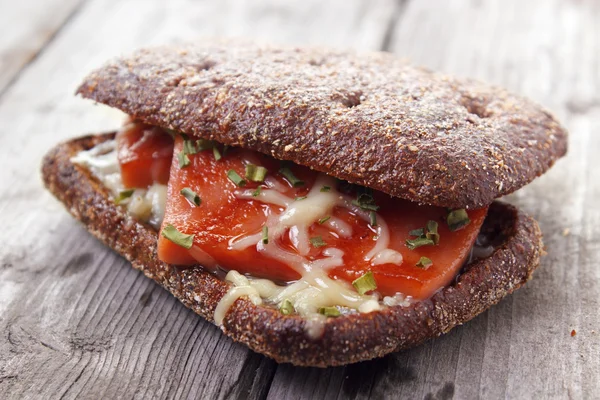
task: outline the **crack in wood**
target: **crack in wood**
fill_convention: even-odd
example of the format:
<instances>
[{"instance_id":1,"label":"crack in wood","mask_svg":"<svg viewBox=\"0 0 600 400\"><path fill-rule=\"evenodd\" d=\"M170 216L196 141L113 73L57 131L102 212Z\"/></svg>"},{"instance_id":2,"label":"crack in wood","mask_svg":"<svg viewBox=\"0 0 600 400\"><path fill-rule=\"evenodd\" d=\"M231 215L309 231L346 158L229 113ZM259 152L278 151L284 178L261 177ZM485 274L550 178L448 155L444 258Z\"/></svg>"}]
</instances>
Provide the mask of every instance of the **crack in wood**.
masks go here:
<instances>
[{"instance_id":1,"label":"crack in wood","mask_svg":"<svg viewBox=\"0 0 600 400\"><path fill-rule=\"evenodd\" d=\"M11 88L14 83L18 81L23 72L43 54L59 34L75 17L80 11L82 7L87 0L80 0L78 4L70 11L60 25L52 32L48 36L42 46L40 46L38 50L31 54L15 74L7 80L3 87L0 87L0 99L2 99L3 95Z\"/></svg>"},{"instance_id":2,"label":"crack in wood","mask_svg":"<svg viewBox=\"0 0 600 400\"><path fill-rule=\"evenodd\" d=\"M381 51L390 51L392 47L392 43L395 31L397 26L405 11L408 6L410 0L396 0L394 9L385 31L383 39L380 48Z\"/></svg>"}]
</instances>

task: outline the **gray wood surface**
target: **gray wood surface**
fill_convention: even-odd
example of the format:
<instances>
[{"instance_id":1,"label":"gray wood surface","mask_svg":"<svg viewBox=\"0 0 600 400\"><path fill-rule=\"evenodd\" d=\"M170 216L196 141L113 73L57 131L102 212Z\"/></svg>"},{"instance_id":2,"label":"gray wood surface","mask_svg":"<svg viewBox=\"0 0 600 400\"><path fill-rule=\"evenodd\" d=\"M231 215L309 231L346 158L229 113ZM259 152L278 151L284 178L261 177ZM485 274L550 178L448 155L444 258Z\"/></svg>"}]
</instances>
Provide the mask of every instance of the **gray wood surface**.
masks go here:
<instances>
[{"instance_id":1,"label":"gray wood surface","mask_svg":"<svg viewBox=\"0 0 600 400\"><path fill-rule=\"evenodd\" d=\"M0 0L0 27L2 27L0 38L0 94L25 65L35 59L46 43L48 43L59 30L70 18L74 16L81 2L80 0L32 0L24 1Z\"/></svg>"},{"instance_id":2,"label":"gray wood surface","mask_svg":"<svg viewBox=\"0 0 600 400\"><path fill-rule=\"evenodd\" d=\"M93 0L0 2L0 25L4 34L0 36L0 209L3 224L0 236L0 397L5 398L413 398L600 398L600 162L600 2L593 0L479 1L475 0L331 1L191 1ZM186 309L168 294L86 233L41 186L38 166L44 153L58 141L119 126L121 114L71 96L81 77L108 58L140 46L189 39L199 36L242 36L267 41L300 44L317 44L362 49L385 49L432 68L491 81L528 96L552 109L571 131L569 155L544 176L507 199L537 217L543 230L548 253L533 280L524 288L469 323L423 346L370 362L323 370L279 365L220 335L219 330Z\"/></svg>"}]
</instances>

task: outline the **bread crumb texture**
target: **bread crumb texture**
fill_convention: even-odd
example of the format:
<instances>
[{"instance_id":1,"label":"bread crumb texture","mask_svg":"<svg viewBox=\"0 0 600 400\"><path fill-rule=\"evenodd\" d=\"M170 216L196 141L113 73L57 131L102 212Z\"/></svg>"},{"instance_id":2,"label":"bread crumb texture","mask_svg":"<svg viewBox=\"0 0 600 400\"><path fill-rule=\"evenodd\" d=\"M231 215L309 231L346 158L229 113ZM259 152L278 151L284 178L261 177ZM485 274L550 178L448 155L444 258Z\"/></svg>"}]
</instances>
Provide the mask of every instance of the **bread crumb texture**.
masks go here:
<instances>
[{"instance_id":1,"label":"bread crumb texture","mask_svg":"<svg viewBox=\"0 0 600 400\"><path fill-rule=\"evenodd\" d=\"M281 362L288 362L297 365L322 367L347 364L382 356L388 353L412 347L440 335L473 318L527 282L539 264L542 246L541 233L535 221L513 207L499 202L493 202L481 231L486 237L494 238L495 251L489 257L469 263L453 283L437 292L429 300L412 303L408 306L392 306L366 314L356 313L328 319L323 327L322 336L315 338L307 333L307 320L295 315L284 315L272 307L255 305L246 297L238 299L227 313L222 328L226 335L256 351ZM157 255L157 231L150 226L133 219L122 206L115 205L107 189L87 170L71 161L73 156L98 144L114 138L112 134L80 138L58 145L45 156L42 167L43 180L46 186L91 233L131 262L133 266L158 283L195 312L211 322L217 305L231 285L198 266L183 268L161 262Z\"/></svg>"}]
</instances>

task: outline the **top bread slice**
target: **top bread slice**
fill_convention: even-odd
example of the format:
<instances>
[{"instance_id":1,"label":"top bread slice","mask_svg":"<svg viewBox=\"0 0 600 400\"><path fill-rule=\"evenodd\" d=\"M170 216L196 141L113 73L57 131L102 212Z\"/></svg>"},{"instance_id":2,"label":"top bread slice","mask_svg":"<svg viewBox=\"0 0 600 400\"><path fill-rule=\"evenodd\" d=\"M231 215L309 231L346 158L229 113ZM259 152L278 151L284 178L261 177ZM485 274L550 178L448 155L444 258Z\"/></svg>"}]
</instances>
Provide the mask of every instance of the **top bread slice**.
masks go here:
<instances>
[{"instance_id":1,"label":"top bread slice","mask_svg":"<svg viewBox=\"0 0 600 400\"><path fill-rule=\"evenodd\" d=\"M283 160L290 160L336 177L419 203L454 208L476 208L488 205L496 198L514 191L543 173L567 150L567 133L552 115L534 103L501 89L471 80L463 80L415 67L384 53L359 54L327 50L274 47L228 41L210 42L146 49L111 62L88 76L78 90L82 96L117 108L146 123L262 152Z\"/></svg>"},{"instance_id":2,"label":"top bread slice","mask_svg":"<svg viewBox=\"0 0 600 400\"><path fill-rule=\"evenodd\" d=\"M288 362L296 365L324 367L358 362L410 347L447 332L454 327L475 317L529 280L539 261L542 250L541 233L535 221L513 207L499 202L493 202L480 232L496 249L488 257L468 263L452 283L441 289L428 300L415 302L407 306L392 306L366 314L355 313L327 319L321 337L311 337L307 332L307 320L297 315L284 315L272 307L255 305L246 297L239 298L228 311L221 328L226 335L279 362ZM212 322L216 306L231 285L198 266L183 268L161 262L157 255L157 230L136 220L120 206L115 205L107 189L85 168L72 162L71 158L79 152L114 138L114 133L80 138L57 146L45 156L42 167L43 180L46 186L91 233L131 262L133 266L168 290L185 305Z\"/></svg>"}]
</instances>

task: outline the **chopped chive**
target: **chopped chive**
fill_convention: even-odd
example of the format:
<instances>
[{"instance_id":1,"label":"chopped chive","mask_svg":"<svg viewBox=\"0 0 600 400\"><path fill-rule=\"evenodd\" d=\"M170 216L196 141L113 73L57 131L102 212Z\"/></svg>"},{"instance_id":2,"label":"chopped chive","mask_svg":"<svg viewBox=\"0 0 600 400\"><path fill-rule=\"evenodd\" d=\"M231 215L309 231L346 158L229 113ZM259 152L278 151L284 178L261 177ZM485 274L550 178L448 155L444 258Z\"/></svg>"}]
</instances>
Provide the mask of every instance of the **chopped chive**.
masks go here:
<instances>
[{"instance_id":1,"label":"chopped chive","mask_svg":"<svg viewBox=\"0 0 600 400\"><path fill-rule=\"evenodd\" d=\"M196 151L199 152L206 150L211 149L215 147L215 143L213 141L205 139L200 139L196 140Z\"/></svg>"},{"instance_id":2,"label":"chopped chive","mask_svg":"<svg viewBox=\"0 0 600 400\"><path fill-rule=\"evenodd\" d=\"M409 235L412 236L423 236L425 233L423 228L420 228L416 229L409 231Z\"/></svg>"},{"instance_id":3,"label":"chopped chive","mask_svg":"<svg viewBox=\"0 0 600 400\"><path fill-rule=\"evenodd\" d=\"M187 249L189 249L193 246L194 235L190 235L179 232L172 224L168 224L161 230L161 235L170 241L178 245Z\"/></svg>"},{"instance_id":4,"label":"chopped chive","mask_svg":"<svg viewBox=\"0 0 600 400\"><path fill-rule=\"evenodd\" d=\"M227 175L230 180L235 184L240 187L244 187L247 183L236 171L232 169L227 172Z\"/></svg>"},{"instance_id":5,"label":"chopped chive","mask_svg":"<svg viewBox=\"0 0 600 400\"><path fill-rule=\"evenodd\" d=\"M295 200L298 201L303 200L307 198L307 196L298 196L300 197L295 197Z\"/></svg>"},{"instance_id":6,"label":"chopped chive","mask_svg":"<svg viewBox=\"0 0 600 400\"><path fill-rule=\"evenodd\" d=\"M224 145L223 147L222 156L224 157L227 153L229 149L229 146L228 145Z\"/></svg>"},{"instance_id":7,"label":"chopped chive","mask_svg":"<svg viewBox=\"0 0 600 400\"><path fill-rule=\"evenodd\" d=\"M192 154L196 154L198 151L192 140L185 139L183 142L183 153L187 155Z\"/></svg>"},{"instance_id":8,"label":"chopped chive","mask_svg":"<svg viewBox=\"0 0 600 400\"><path fill-rule=\"evenodd\" d=\"M294 313L295 311L294 307L292 303L289 299L284 299L280 306L280 312L284 315L288 315Z\"/></svg>"},{"instance_id":9,"label":"chopped chive","mask_svg":"<svg viewBox=\"0 0 600 400\"><path fill-rule=\"evenodd\" d=\"M377 287L373 274L371 270L363 275L352 282L352 284L359 294L362 295L372 290L375 290Z\"/></svg>"},{"instance_id":10,"label":"chopped chive","mask_svg":"<svg viewBox=\"0 0 600 400\"><path fill-rule=\"evenodd\" d=\"M434 245L434 244L433 240L423 237L418 237L420 238L412 239L407 239L406 242L406 246L411 250L413 250L421 246Z\"/></svg>"},{"instance_id":11,"label":"chopped chive","mask_svg":"<svg viewBox=\"0 0 600 400\"><path fill-rule=\"evenodd\" d=\"M336 307L322 307L318 309L319 313L326 316L327 317L339 317L341 314L338 308Z\"/></svg>"},{"instance_id":12,"label":"chopped chive","mask_svg":"<svg viewBox=\"0 0 600 400\"><path fill-rule=\"evenodd\" d=\"M465 209L454 210L449 212L446 219L448 226L451 231L456 231L466 226L470 223L470 220L467 213Z\"/></svg>"},{"instance_id":13,"label":"chopped chive","mask_svg":"<svg viewBox=\"0 0 600 400\"><path fill-rule=\"evenodd\" d=\"M282 167L279 171L289 182L292 186L293 187L297 187L304 186L305 182L304 181L297 178L288 167Z\"/></svg>"},{"instance_id":14,"label":"chopped chive","mask_svg":"<svg viewBox=\"0 0 600 400\"><path fill-rule=\"evenodd\" d=\"M310 237L310 241L313 246L313 247L317 248L322 247L327 245L327 243L323 240L321 236L316 236L311 238Z\"/></svg>"},{"instance_id":15,"label":"chopped chive","mask_svg":"<svg viewBox=\"0 0 600 400\"><path fill-rule=\"evenodd\" d=\"M119 192L118 196L114 199L114 203L117 205L121 204L124 201L132 196L134 192L134 189L127 189Z\"/></svg>"},{"instance_id":16,"label":"chopped chive","mask_svg":"<svg viewBox=\"0 0 600 400\"><path fill-rule=\"evenodd\" d=\"M323 186L320 190L320 192L330 192L331 188L330 186Z\"/></svg>"},{"instance_id":17,"label":"chopped chive","mask_svg":"<svg viewBox=\"0 0 600 400\"><path fill-rule=\"evenodd\" d=\"M375 203L375 201L371 194L367 193L361 193L357 198L357 199L352 201L352 204L357 206L364 210L371 211L376 211L380 208Z\"/></svg>"},{"instance_id":18,"label":"chopped chive","mask_svg":"<svg viewBox=\"0 0 600 400\"><path fill-rule=\"evenodd\" d=\"M221 160L222 156L220 152L216 146L214 146L212 150L213 150L213 155L216 161L217 161Z\"/></svg>"},{"instance_id":19,"label":"chopped chive","mask_svg":"<svg viewBox=\"0 0 600 400\"><path fill-rule=\"evenodd\" d=\"M180 194L182 195L192 204L196 205L194 206L199 206L201 203L201 199L199 195L188 187L181 189Z\"/></svg>"},{"instance_id":20,"label":"chopped chive","mask_svg":"<svg viewBox=\"0 0 600 400\"><path fill-rule=\"evenodd\" d=\"M418 267L426 270L427 269L434 263L427 257L421 256L419 262L415 265Z\"/></svg>"},{"instance_id":21,"label":"chopped chive","mask_svg":"<svg viewBox=\"0 0 600 400\"><path fill-rule=\"evenodd\" d=\"M440 236L438 232L438 223L435 221L431 220L427 222L426 228L427 232L425 233L425 237L432 240L433 241L435 245L439 244Z\"/></svg>"},{"instance_id":22,"label":"chopped chive","mask_svg":"<svg viewBox=\"0 0 600 400\"><path fill-rule=\"evenodd\" d=\"M374 227L375 226L377 226L376 212L374 211L370 211L369 215L370 219L370 225Z\"/></svg>"},{"instance_id":23,"label":"chopped chive","mask_svg":"<svg viewBox=\"0 0 600 400\"><path fill-rule=\"evenodd\" d=\"M249 180L253 182L263 182L267 174L267 170L265 167L259 166L252 164L247 164L245 167L245 177Z\"/></svg>"},{"instance_id":24,"label":"chopped chive","mask_svg":"<svg viewBox=\"0 0 600 400\"><path fill-rule=\"evenodd\" d=\"M329 216L325 216L327 217L324 217L318 220L318 224L322 224L329 220L331 217Z\"/></svg>"},{"instance_id":25,"label":"chopped chive","mask_svg":"<svg viewBox=\"0 0 600 400\"><path fill-rule=\"evenodd\" d=\"M259 186L252 192L252 196L255 197L257 197L261 194L262 190L262 188L263 187Z\"/></svg>"},{"instance_id":26,"label":"chopped chive","mask_svg":"<svg viewBox=\"0 0 600 400\"><path fill-rule=\"evenodd\" d=\"M268 244L268 228L266 225L262 227L262 236L261 240L263 244Z\"/></svg>"},{"instance_id":27,"label":"chopped chive","mask_svg":"<svg viewBox=\"0 0 600 400\"><path fill-rule=\"evenodd\" d=\"M190 164L190 160L188 156L185 152L181 151L183 152L178 153L178 157L179 167L182 168L188 167Z\"/></svg>"}]
</instances>

